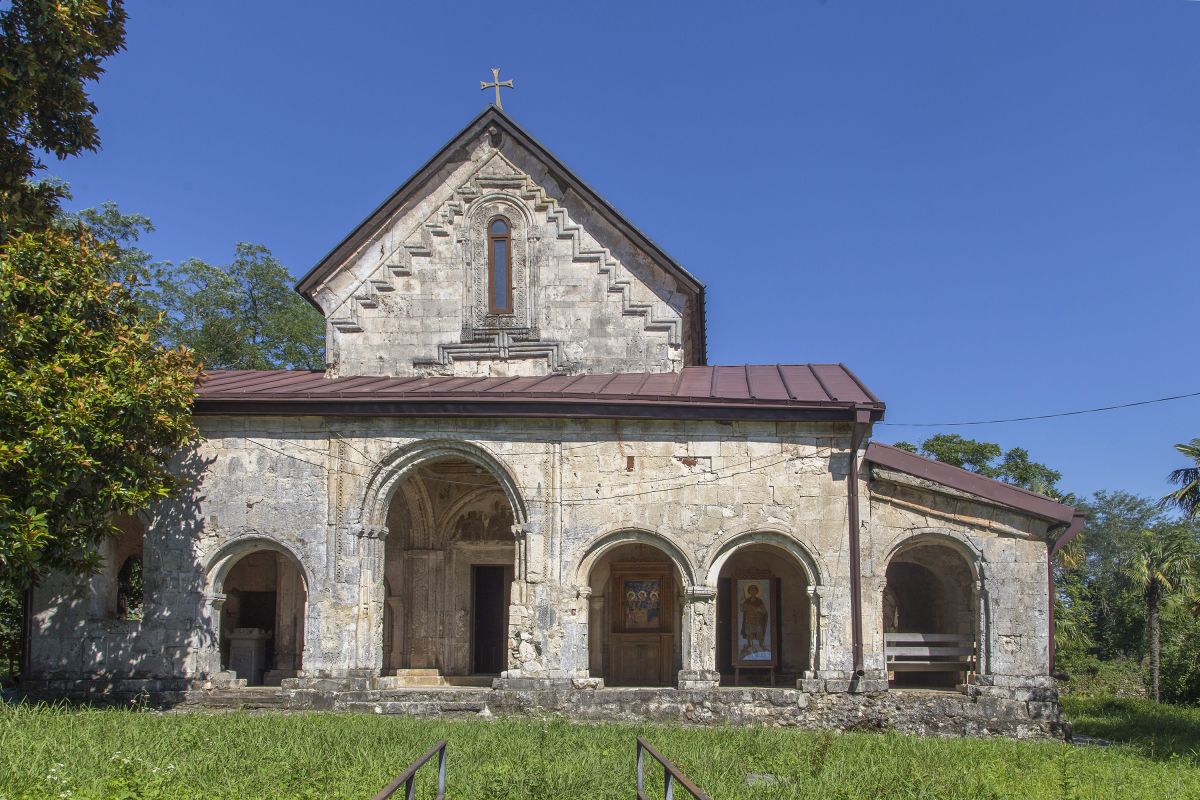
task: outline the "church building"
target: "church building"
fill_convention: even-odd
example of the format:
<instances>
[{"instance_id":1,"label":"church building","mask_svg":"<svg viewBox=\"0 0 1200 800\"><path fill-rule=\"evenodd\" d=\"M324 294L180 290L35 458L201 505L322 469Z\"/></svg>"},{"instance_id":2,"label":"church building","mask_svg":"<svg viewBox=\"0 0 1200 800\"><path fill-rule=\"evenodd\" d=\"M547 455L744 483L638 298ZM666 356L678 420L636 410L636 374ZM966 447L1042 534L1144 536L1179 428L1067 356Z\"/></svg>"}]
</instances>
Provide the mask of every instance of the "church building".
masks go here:
<instances>
[{"instance_id":1,"label":"church building","mask_svg":"<svg viewBox=\"0 0 1200 800\"><path fill-rule=\"evenodd\" d=\"M106 569L89 580L52 580L38 590L29 688L59 695L146 692L167 699L256 685L333 708L344 695L379 701L440 691L502 706L517 692L585 717L602 717L601 704L645 690L689 720L701 704L721 719L746 719L776 691L790 709L882 706L898 686L918 688L1025 720L1054 719L1052 554L1083 525L1075 510L1045 497L869 440L885 404L844 364L708 364L704 286L496 106L489 106L339 243L296 287L327 320L327 368L323 371L212 371L200 385L193 413L204 440L177 461L191 489L122 526L123 534L105 547Z\"/></svg>"}]
</instances>

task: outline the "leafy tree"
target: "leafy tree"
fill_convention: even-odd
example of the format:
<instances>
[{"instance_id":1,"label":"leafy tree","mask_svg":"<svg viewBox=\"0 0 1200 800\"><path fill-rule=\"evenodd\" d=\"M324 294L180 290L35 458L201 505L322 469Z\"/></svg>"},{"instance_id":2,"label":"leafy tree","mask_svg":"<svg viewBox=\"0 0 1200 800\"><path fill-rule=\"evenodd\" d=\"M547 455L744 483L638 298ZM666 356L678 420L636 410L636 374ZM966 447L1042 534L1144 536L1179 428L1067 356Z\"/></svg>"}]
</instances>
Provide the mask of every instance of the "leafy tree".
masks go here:
<instances>
[{"instance_id":1,"label":"leafy tree","mask_svg":"<svg viewBox=\"0 0 1200 800\"><path fill-rule=\"evenodd\" d=\"M168 344L188 346L207 368L230 369L323 368L325 331L322 317L292 289L290 275L264 246L239 243L232 264L218 267L193 258L160 278L160 290L166 313L163 336Z\"/></svg>"},{"instance_id":2,"label":"leafy tree","mask_svg":"<svg viewBox=\"0 0 1200 800\"><path fill-rule=\"evenodd\" d=\"M99 147L99 137L93 118L97 109L87 94L87 83L97 80L103 71L102 62L124 48L126 17L121 0L10 0L0 12L0 215L0 242L16 231L49 227L66 192L60 183L33 180L43 167L38 154L50 153L60 159Z\"/></svg>"},{"instance_id":3,"label":"leafy tree","mask_svg":"<svg viewBox=\"0 0 1200 800\"><path fill-rule=\"evenodd\" d=\"M1161 700L1160 685L1161 638L1160 617L1164 603L1175 593L1185 594L1194 588L1197 553L1196 540L1181 526L1160 526L1140 532L1134 548L1123 558L1122 569L1135 588L1139 590L1145 605L1149 639L1153 699L1157 702Z\"/></svg>"},{"instance_id":4,"label":"leafy tree","mask_svg":"<svg viewBox=\"0 0 1200 800\"><path fill-rule=\"evenodd\" d=\"M0 580L0 686L6 686L18 674L23 630L23 625L21 597L14 586Z\"/></svg>"},{"instance_id":5,"label":"leafy tree","mask_svg":"<svg viewBox=\"0 0 1200 800\"><path fill-rule=\"evenodd\" d=\"M144 215L123 213L114 202L108 201L96 208L61 213L56 225L71 232L83 228L96 240L110 248L113 255L108 277L110 281L123 283L140 297L147 307L155 311L159 301L155 292L156 282L170 265L153 261L152 256L136 245L143 235L155 231L150 219Z\"/></svg>"},{"instance_id":6,"label":"leafy tree","mask_svg":"<svg viewBox=\"0 0 1200 800\"><path fill-rule=\"evenodd\" d=\"M25 587L52 569L81 575L97 567L95 544L116 531L110 521L115 513L131 514L172 493L179 483L169 468L170 458L197 435L190 414L198 369L190 352L162 347L155 339L155 320L149 319L129 288L108 280L117 259L112 249L96 242L89 234L51 230L11 237L0 250L0 583Z\"/></svg>"},{"instance_id":7,"label":"leafy tree","mask_svg":"<svg viewBox=\"0 0 1200 800\"><path fill-rule=\"evenodd\" d=\"M1181 487L1163 498L1164 503L1177 508L1190 518L1200 517L1200 438L1196 438L1185 444L1175 444L1176 449L1183 455L1193 460L1193 465L1173 470L1167 480Z\"/></svg>"},{"instance_id":8,"label":"leafy tree","mask_svg":"<svg viewBox=\"0 0 1200 800\"><path fill-rule=\"evenodd\" d=\"M1163 613L1163 629L1161 663L1161 685L1162 699L1167 702L1180 703L1195 703L1200 697L1200 622L1197 618L1199 610L1195 596L1185 597L1176 594L1167 601Z\"/></svg>"},{"instance_id":9,"label":"leafy tree","mask_svg":"<svg viewBox=\"0 0 1200 800\"><path fill-rule=\"evenodd\" d=\"M1140 657L1143 652L1146 621L1144 602L1132 588L1123 567L1128 555L1136 549L1141 532L1169 524L1159 504L1152 499L1121 491L1101 491L1076 506L1087 515L1087 528L1081 539L1086 554L1079 569L1079 578L1084 587L1086 603L1090 610L1090 630L1096 655L1103 659L1123 657Z\"/></svg>"},{"instance_id":10,"label":"leafy tree","mask_svg":"<svg viewBox=\"0 0 1200 800\"><path fill-rule=\"evenodd\" d=\"M908 442L896 442L896 447L971 471L987 477L1000 480L1059 499L1067 499L1057 489L1056 484L1062 478L1061 473L1043 464L1030 460L1028 451L1023 448L1013 448L1004 452L999 444L969 439L957 434L937 434L916 445Z\"/></svg>"}]
</instances>

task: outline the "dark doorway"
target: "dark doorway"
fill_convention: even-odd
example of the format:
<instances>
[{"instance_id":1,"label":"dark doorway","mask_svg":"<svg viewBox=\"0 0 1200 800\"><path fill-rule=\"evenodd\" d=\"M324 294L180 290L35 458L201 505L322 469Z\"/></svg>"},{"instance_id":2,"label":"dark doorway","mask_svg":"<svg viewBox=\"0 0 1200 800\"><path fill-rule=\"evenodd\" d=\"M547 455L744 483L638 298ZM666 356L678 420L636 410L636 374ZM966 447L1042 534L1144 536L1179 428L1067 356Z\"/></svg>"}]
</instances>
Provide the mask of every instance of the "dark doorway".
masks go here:
<instances>
[{"instance_id":1,"label":"dark doorway","mask_svg":"<svg viewBox=\"0 0 1200 800\"><path fill-rule=\"evenodd\" d=\"M478 674L490 674L497 675L504 669L507 634L505 622L507 609L506 566L472 566L473 650L473 671Z\"/></svg>"}]
</instances>

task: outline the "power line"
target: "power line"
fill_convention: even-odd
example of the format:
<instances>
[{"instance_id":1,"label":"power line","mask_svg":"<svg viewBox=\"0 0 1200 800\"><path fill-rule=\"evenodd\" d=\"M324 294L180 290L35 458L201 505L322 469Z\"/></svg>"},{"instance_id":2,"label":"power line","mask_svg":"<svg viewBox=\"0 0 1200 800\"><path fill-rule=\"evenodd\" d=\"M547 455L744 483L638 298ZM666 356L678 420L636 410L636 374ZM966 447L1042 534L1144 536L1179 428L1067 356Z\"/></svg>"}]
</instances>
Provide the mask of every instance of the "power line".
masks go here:
<instances>
[{"instance_id":1,"label":"power line","mask_svg":"<svg viewBox=\"0 0 1200 800\"><path fill-rule=\"evenodd\" d=\"M692 485L711 483L783 464L795 457L796 453L786 453L774 460L754 464L755 459L724 466L709 473L702 473L696 476L681 475L624 483L619 488L626 489L646 484L660 484L670 481L684 481L673 485L660 485L642 491L628 492L598 497L563 497L561 503L568 505L590 503L599 503L685 489ZM246 438L249 443L283 456L323 470L328 474L328 467L266 444L251 437ZM479 488L491 485L491 482L481 483L455 480L422 473L422 479L448 484ZM364 463L343 457L340 461L346 473L366 478L371 475L344 468L350 465L374 470L379 464ZM292 442L293 447L327 456L328 452ZM722 474L717 473L749 465L748 469ZM531 492L530 487L517 485L516 488L525 493Z\"/></svg>"},{"instance_id":2,"label":"power line","mask_svg":"<svg viewBox=\"0 0 1200 800\"><path fill-rule=\"evenodd\" d=\"M1128 408L1188 398L1200 397L1200 392L1184 394L1088 409L1039 415L989 420L936 423L914 423L880 422L875 424L899 427L947 427L985 425L1047 419L1088 414Z\"/></svg>"},{"instance_id":3,"label":"power line","mask_svg":"<svg viewBox=\"0 0 1200 800\"><path fill-rule=\"evenodd\" d=\"M714 476L708 480L723 477L716 473L746 466L757 469L754 465L756 461L782 456L769 464L759 464L760 467L775 465L803 455L799 453L781 450L780 453L763 456L751 457L743 461L728 464L697 474ZM341 433L334 431L333 434L365 460L361 461L343 457L341 462L375 470L381 465L382 461L377 462L361 450L355 447ZM658 484L670 480L687 480L695 475L675 475L664 477L627 481L621 483L622 489L649 484ZM429 475L422 477L444 483L471 486L487 485ZM538 453L509 453L504 456L505 460L511 460L517 457L526 457L536 459L545 459L548 454ZM564 451L598 447L612 442L597 442L583 444L570 448L564 448ZM322 455L328 455L327 451L293 442L292 446ZM687 456L668 456L674 458L687 458ZM585 498L592 501L598 498ZM517 487L523 489L527 487Z\"/></svg>"}]
</instances>

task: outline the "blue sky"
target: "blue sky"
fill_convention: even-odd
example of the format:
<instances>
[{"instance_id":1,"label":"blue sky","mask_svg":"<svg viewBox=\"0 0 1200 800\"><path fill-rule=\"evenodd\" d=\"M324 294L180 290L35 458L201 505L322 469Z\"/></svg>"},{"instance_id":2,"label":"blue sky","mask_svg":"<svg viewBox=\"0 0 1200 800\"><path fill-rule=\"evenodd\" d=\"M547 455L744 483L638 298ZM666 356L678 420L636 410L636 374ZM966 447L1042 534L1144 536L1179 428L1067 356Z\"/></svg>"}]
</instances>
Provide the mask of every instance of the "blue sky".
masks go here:
<instances>
[{"instance_id":1,"label":"blue sky","mask_svg":"<svg viewBox=\"0 0 1200 800\"><path fill-rule=\"evenodd\" d=\"M1196 344L1200 254L1200 3L1189 0L940 0L800 0L781 4L452 3L129 2L128 51L113 59L95 91L103 150L49 166L72 185L77 208L108 200L151 217L159 228L146 244L158 259L228 261L236 241L263 243L299 277L490 100L477 83L497 64L517 85L505 98L505 110L708 286L711 363L842 361L888 403L888 422L950 422L1049 413L1200 391ZM1181 463L1171 444L1200 436L1200 397L1134 409L1039 422L942 429L1020 447L1064 473L1063 489L1084 493L1112 487L1161 496L1167 471ZM875 430L880 441L927 436L940 429L887 426Z\"/></svg>"}]
</instances>

